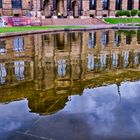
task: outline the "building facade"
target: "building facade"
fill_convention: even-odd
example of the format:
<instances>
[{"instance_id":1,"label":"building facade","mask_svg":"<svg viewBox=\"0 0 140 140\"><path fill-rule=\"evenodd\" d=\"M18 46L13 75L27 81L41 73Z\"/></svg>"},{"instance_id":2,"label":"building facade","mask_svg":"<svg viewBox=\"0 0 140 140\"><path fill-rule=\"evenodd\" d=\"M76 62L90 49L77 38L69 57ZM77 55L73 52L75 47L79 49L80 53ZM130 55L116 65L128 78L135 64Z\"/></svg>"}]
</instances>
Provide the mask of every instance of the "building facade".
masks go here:
<instances>
[{"instance_id":1,"label":"building facade","mask_svg":"<svg viewBox=\"0 0 140 140\"><path fill-rule=\"evenodd\" d=\"M53 18L60 17L65 17L63 18L72 17L77 18L81 16L99 17L114 16L115 16L115 11L123 9L123 10L140 9L140 0L0 0L0 14L3 15L25 15L29 12L31 12L33 16L44 16L47 18L55 17Z\"/></svg>"}]
</instances>

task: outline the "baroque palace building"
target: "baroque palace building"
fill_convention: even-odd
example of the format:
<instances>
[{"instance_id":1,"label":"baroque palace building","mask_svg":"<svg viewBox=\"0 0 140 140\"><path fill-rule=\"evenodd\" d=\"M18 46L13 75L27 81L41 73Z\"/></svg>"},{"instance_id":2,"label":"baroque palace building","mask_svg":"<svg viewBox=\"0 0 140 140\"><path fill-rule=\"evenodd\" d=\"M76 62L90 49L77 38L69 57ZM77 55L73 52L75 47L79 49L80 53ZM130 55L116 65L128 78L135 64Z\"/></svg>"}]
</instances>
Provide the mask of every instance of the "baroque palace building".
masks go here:
<instances>
[{"instance_id":1,"label":"baroque palace building","mask_svg":"<svg viewBox=\"0 0 140 140\"><path fill-rule=\"evenodd\" d=\"M61 17L65 18L72 17L76 18L81 17L98 17L115 16L115 11L123 9L123 10L140 9L140 0L0 0L0 14L3 15L25 15L30 12L31 12L33 16L39 16L37 17L43 16L47 18L54 18Z\"/></svg>"}]
</instances>

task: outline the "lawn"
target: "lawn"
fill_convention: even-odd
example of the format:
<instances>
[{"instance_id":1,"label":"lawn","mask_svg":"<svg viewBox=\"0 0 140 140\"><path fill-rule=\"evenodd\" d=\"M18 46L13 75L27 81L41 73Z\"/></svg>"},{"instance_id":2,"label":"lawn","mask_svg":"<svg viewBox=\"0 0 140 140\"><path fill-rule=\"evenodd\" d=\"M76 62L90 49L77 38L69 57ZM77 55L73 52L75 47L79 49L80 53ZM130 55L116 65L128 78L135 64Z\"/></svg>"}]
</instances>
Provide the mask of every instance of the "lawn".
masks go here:
<instances>
[{"instance_id":1,"label":"lawn","mask_svg":"<svg viewBox=\"0 0 140 140\"><path fill-rule=\"evenodd\" d=\"M124 23L124 24L129 23L140 23L140 18L105 18L105 20L104 18L105 22L107 22L111 24L115 24Z\"/></svg>"},{"instance_id":2,"label":"lawn","mask_svg":"<svg viewBox=\"0 0 140 140\"><path fill-rule=\"evenodd\" d=\"M19 32L34 31L41 30L56 29L65 29L63 28L67 29L76 28L74 29L79 28L87 28L84 26L23 26L21 27L0 27L0 33L6 33L15 32Z\"/></svg>"}]
</instances>

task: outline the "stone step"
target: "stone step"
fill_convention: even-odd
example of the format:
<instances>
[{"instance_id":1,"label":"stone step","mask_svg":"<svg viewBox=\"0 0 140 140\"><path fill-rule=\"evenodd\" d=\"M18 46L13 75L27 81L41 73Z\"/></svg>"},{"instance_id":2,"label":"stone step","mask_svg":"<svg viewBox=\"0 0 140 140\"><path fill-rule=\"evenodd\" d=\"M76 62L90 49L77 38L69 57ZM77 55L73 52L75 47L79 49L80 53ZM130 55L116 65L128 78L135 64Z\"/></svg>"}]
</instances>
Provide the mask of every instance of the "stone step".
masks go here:
<instances>
[{"instance_id":1,"label":"stone step","mask_svg":"<svg viewBox=\"0 0 140 140\"><path fill-rule=\"evenodd\" d=\"M95 18L89 18L87 19L43 19L42 21L42 25L86 25L101 24L105 24L102 20Z\"/></svg>"}]
</instances>

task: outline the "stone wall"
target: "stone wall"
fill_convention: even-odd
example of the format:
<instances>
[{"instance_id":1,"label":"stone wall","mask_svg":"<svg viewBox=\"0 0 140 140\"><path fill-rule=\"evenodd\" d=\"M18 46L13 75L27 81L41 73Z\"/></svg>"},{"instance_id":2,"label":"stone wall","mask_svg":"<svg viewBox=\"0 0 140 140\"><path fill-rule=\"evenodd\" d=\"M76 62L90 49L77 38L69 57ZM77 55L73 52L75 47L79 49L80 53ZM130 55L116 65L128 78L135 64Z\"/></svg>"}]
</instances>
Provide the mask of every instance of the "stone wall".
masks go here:
<instances>
[{"instance_id":1,"label":"stone wall","mask_svg":"<svg viewBox=\"0 0 140 140\"><path fill-rule=\"evenodd\" d=\"M116 8L115 10L116 5L114 4L116 4L115 0L109 0L109 3L108 10L103 10L103 4L102 0L96 0L96 10L89 10L90 0L69 0L57 0L55 5L57 6L54 9L53 0L22 0L22 8L16 9L12 9L11 0L3 0L2 8L0 10L0 14L3 15L15 15L13 14L25 15L27 11L32 11L32 14L35 16L40 16L41 14L47 17L51 17L54 16L58 17L59 15L63 17L75 17L90 16L94 17L111 16L115 16L115 14ZM123 10L127 10L128 6L128 0L123 0L121 6ZM134 0L133 7L134 9L138 9L139 7L139 0ZM69 6L67 5L71 5L71 9L68 9Z\"/></svg>"}]
</instances>

